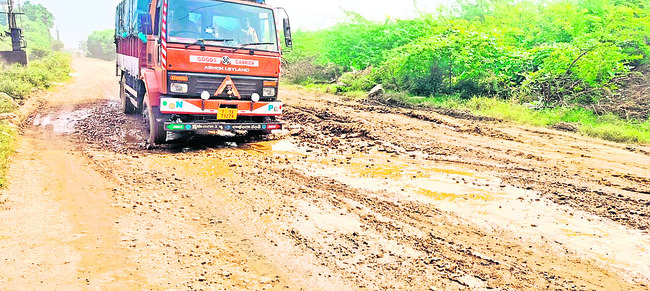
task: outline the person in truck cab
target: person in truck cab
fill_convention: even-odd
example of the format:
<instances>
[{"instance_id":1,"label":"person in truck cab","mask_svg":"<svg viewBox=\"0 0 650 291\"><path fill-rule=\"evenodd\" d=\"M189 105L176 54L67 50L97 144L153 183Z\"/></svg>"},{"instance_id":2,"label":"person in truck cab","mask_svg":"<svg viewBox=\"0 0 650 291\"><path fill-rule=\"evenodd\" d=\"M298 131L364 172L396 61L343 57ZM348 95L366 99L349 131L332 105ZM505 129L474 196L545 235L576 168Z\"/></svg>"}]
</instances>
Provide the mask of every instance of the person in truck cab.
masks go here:
<instances>
[{"instance_id":1,"label":"person in truck cab","mask_svg":"<svg viewBox=\"0 0 650 291\"><path fill-rule=\"evenodd\" d=\"M177 6L173 11L172 19L171 19L169 27L170 29L170 35L182 38L192 38L196 39L201 37L202 32L200 24L193 21L190 13L185 5L179 4ZM177 1L175 3L183 3Z\"/></svg>"},{"instance_id":2,"label":"person in truck cab","mask_svg":"<svg viewBox=\"0 0 650 291\"><path fill-rule=\"evenodd\" d=\"M259 43L259 40L258 35L256 31L251 25L250 19L251 18L247 17L242 19L242 26L240 38L240 43L244 44L251 43Z\"/></svg>"}]
</instances>

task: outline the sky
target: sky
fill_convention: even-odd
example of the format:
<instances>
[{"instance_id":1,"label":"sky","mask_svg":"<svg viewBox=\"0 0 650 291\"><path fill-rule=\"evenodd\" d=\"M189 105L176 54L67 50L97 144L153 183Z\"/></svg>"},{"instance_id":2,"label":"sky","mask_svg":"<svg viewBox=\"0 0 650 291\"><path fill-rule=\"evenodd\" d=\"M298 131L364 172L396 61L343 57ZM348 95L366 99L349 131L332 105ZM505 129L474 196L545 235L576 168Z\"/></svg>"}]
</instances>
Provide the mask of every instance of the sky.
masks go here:
<instances>
[{"instance_id":1,"label":"sky","mask_svg":"<svg viewBox=\"0 0 650 291\"><path fill-rule=\"evenodd\" d=\"M320 29L333 25L343 18L343 10L358 12L368 19L381 20L387 17L396 18L407 18L416 16L418 13L412 0L393 1L389 0L327 0L323 1L305 0L267 0L267 4L285 8L290 16L293 29L312 30ZM114 11L120 0L31 0L32 3L38 3L43 5L54 14L56 25L60 33L61 40L65 43L67 48L78 48L79 42L86 39L89 34L97 30L114 28ZM434 12L437 7L452 0L417 0L418 10L424 12ZM23 3L27 0L13 0Z\"/></svg>"}]
</instances>

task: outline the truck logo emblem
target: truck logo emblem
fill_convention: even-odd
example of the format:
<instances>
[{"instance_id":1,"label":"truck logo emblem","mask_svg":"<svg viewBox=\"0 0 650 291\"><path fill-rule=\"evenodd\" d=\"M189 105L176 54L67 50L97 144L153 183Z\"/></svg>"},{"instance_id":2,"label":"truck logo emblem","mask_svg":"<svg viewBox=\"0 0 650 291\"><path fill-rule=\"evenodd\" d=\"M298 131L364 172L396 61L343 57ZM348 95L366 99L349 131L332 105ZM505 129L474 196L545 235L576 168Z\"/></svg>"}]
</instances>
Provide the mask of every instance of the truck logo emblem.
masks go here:
<instances>
[{"instance_id":1,"label":"truck logo emblem","mask_svg":"<svg viewBox=\"0 0 650 291\"><path fill-rule=\"evenodd\" d=\"M222 59L222 64L226 65L230 65L231 63L231 61L229 57L228 56L224 56Z\"/></svg>"}]
</instances>

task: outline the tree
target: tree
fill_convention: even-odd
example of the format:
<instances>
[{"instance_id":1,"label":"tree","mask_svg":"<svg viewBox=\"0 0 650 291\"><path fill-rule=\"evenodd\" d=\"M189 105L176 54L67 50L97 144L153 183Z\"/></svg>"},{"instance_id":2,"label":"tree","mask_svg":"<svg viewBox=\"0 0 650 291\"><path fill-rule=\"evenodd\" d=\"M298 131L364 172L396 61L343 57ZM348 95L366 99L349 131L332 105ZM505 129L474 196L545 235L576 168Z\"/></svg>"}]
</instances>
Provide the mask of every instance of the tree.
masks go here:
<instances>
[{"instance_id":1,"label":"tree","mask_svg":"<svg viewBox=\"0 0 650 291\"><path fill-rule=\"evenodd\" d=\"M22 26L24 36L27 43L27 50L30 54L30 58L40 58L48 54L52 51L52 37L49 31L53 28L54 22L54 16L47 8L40 4L33 4L29 1L27 1L19 7L19 11L24 13L25 18L21 18L23 22L18 24Z\"/></svg>"},{"instance_id":2,"label":"tree","mask_svg":"<svg viewBox=\"0 0 650 291\"><path fill-rule=\"evenodd\" d=\"M26 1L21 7L22 12L26 14L25 15L30 21L42 23L46 28L50 29L54 26L54 16L47 8L40 4L33 4L29 1Z\"/></svg>"},{"instance_id":3,"label":"tree","mask_svg":"<svg viewBox=\"0 0 650 291\"><path fill-rule=\"evenodd\" d=\"M108 29L106 30L96 31L89 35L87 42L88 53L90 57L102 59L107 60L114 60L116 56L115 50L114 37L114 29Z\"/></svg>"}]
</instances>

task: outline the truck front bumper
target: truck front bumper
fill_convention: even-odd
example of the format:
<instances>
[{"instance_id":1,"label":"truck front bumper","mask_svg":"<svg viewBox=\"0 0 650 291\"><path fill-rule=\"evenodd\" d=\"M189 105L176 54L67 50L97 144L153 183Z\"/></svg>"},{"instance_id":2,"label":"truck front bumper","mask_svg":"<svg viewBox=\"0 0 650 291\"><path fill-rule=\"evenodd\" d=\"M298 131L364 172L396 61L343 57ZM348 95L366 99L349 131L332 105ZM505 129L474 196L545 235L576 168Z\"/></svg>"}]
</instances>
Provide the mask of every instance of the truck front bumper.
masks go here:
<instances>
[{"instance_id":1,"label":"truck front bumper","mask_svg":"<svg viewBox=\"0 0 650 291\"><path fill-rule=\"evenodd\" d=\"M220 131L232 132L239 131L254 131L271 133L276 131L280 131L283 127L281 123L273 122L275 123L236 123L214 122L189 122L185 123L169 122L164 122L164 130L171 132L191 132L206 135L212 135L219 134Z\"/></svg>"},{"instance_id":2,"label":"truck front bumper","mask_svg":"<svg viewBox=\"0 0 650 291\"><path fill-rule=\"evenodd\" d=\"M160 109L161 113L166 114L195 115L216 115L220 108L234 108L238 109L238 116L278 116L282 115L283 103L280 101L261 101L257 102L238 100L224 100L214 99L206 100L163 97L160 103Z\"/></svg>"}]
</instances>

